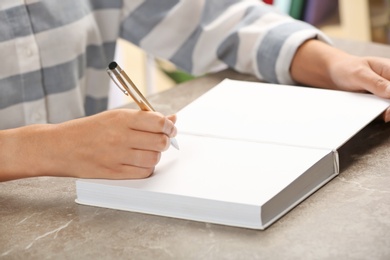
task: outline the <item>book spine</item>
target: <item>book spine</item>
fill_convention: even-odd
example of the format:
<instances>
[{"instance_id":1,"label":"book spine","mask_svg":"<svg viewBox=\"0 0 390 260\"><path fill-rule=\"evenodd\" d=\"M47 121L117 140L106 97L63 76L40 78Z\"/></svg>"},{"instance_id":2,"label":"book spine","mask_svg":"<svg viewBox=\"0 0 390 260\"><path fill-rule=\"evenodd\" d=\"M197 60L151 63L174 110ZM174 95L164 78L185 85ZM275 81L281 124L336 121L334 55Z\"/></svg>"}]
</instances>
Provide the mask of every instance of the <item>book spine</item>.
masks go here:
<instances>
[{"instance_id":1,"label":"book spine","mask_svg":"<svg viewBox=\"0 0 390 260\"><path fill-rule=\"evenodd\" d=\"M307 0L305 13L304 14L303 20L313 25L317 25L320 23L329 16L332 12L336 10L338 6L338 0Z\"/></svg>"}]
</instances>

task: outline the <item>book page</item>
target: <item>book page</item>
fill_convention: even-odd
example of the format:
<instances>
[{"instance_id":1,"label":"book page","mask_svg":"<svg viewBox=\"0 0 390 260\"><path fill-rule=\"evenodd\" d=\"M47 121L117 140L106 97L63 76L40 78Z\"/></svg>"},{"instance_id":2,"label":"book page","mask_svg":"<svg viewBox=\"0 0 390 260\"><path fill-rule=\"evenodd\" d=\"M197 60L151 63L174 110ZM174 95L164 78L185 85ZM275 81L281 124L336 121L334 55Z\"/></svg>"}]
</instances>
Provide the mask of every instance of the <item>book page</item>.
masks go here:
<instances>
[{"instance_id":1,"label":"book page","mask_svg":"<svg viewBox=\"0 0 390 260\"><path fill-rule=\"evenodd\" d=\"M283 144L288 145L329 149L337 149L351 137L379 115L389 106L389 101L377 97L373 95L312 88L229 80L224 81L177 113L178 117L177 126L179 132L189 134L261 142Z\"/></svg>"}]
</instances>

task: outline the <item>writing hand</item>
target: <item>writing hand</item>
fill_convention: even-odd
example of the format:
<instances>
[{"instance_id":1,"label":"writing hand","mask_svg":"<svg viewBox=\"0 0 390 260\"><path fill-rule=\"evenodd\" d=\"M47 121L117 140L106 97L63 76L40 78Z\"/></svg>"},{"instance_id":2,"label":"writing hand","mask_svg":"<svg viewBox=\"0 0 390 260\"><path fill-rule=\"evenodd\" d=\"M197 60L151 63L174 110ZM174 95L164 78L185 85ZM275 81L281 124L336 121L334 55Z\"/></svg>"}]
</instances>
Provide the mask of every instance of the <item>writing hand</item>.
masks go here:
<instances>
[{"instance_id":1,"label":"writing hand","mask_svg":"<svg viewBox=\"0 0 390 260\"><path fill-rule=\"evenodd\" d=\"M170 138L175 136L177 131L174 125L176 119L175 115L166 117L159 113L125 109L107 111L99 114L54 125L38 125L3 131L0 137L0 143L10 148L7 156L0 157L0 163L4 163L0 170L0 180L5 180L36 176L67 176L83 178L98 178L117 179L144 178L150 176L159 160L162 152L170 147Z\"/></svg>"}]
</instances>

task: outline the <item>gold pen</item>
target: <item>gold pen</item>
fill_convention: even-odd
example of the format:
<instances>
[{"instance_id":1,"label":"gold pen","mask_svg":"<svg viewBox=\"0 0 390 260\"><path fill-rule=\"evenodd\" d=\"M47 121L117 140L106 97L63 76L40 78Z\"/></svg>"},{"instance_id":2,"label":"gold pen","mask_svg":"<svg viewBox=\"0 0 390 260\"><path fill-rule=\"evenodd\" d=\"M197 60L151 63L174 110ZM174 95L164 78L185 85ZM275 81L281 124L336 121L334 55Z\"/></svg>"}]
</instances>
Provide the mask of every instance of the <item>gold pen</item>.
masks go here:
<instances>
[{"instance_id":1,"label":"gold pen","mask_svg":"<svg viewBox=\"0 0 390 260\"><path fill-rule=\"evenodd\" d=\"M107 72L111 78L117 86L124 94L128 96L130 95L136 103L140 108L141 110L146 111L155 111L154 109L138 89L132 81L127 75L114 60L108 65ZM179 150L178 144L175 138L171 138L170 141L172 146Z\"/></svg>"}]
</instances>

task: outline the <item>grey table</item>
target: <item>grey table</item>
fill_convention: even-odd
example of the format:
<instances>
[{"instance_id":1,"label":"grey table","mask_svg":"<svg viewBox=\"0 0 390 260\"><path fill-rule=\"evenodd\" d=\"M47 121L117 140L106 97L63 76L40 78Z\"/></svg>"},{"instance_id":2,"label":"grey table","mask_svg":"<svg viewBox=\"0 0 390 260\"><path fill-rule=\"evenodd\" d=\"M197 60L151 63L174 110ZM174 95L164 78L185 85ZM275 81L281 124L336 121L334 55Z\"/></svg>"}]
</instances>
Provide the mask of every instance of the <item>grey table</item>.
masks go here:
<instances>
[{"instance_id":1,"label":"grey table","mask_svg":"<svg viewBox=\"0 0 390 260\"><path fill-rule=\"evenodd\" d=\"M264 231L258 231L170 218L77 205L75 201L75 179L42 177L0 183L0 259L336 259L390 259L390 125L379 122L373 122L348 145L344 151L345 157L341 174L270 227ZM223 72L200 78L151 97L151 101L157 109L165 113L175 112L226 77L253 80L255 79L229 71ZM374 55L390 58L390 46L335 40L335 45L357 55Z\"/></svg>"}]
</instances>

